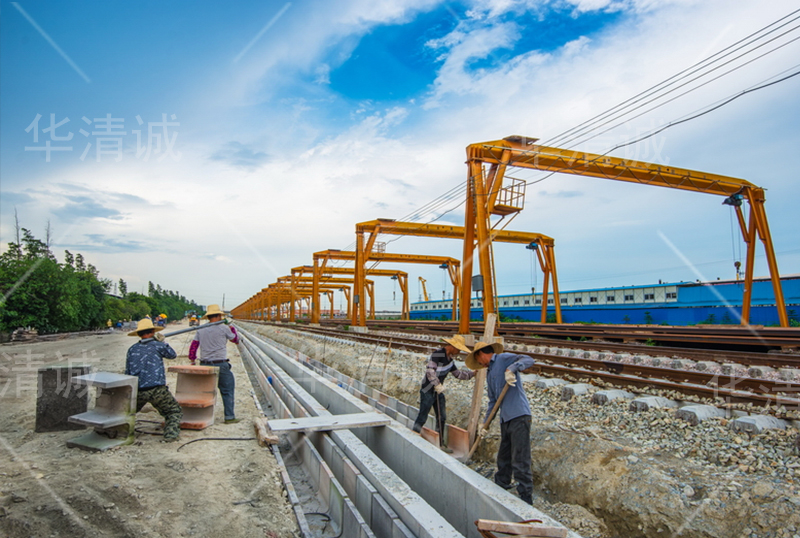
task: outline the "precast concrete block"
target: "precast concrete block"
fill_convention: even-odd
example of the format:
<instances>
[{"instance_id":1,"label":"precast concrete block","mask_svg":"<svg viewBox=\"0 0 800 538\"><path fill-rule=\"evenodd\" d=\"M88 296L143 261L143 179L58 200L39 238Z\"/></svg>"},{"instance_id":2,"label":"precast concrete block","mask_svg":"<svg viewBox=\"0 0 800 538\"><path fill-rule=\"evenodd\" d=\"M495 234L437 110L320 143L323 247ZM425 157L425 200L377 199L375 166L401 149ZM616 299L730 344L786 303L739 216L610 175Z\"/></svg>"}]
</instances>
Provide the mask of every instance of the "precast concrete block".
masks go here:
<instances>
[{"instance_id":1,"label":"precast concrete block","mask_svg":"<svg viewBox=\"0 0 800 538\"><path fill-rule=\"evenodd\" d=\"M746 369L745 367L739 364L735 363L723 363L721 366L721 371L723 375L733 375L737 371Z\"/></svg>"},{"instance_id":2,"label":"precast concrete block","mask_svg":"<svg viewBox=\"0 0 800 538\"><path fill-rule=\"evenodd\" d=\"M775 369L771 367L758 365L748 368L747 372L750 377L759 378L763 378L768 373L774 373Z\"/></svg>"},{"instance_id":3,"label":"precast concrete block","mask_svg":"<svg viewBox=\"0 0 800 538\"><path fill-rule=\"evenodd\" d=\"M645 396L633 399L628 409L633 412L645 412L651 409L664 408L677 408L678 404L675 402L666 398L657 396Z\"/></svg>"},{"instance_id":4,"label":"precast concrete block","mask_svg":"<svg viewBox=\"0 0 800 538\"><path fill-rule=\"evenodd\" d=\"M603 390L595 392L592 396L592 403L599 405L605 405L613 400L622 399L631 399L635 397L634 394L627 391L615 389L608 390Z\"/></svg>"},{"instance_id":5,"label":"precast concrete block","mask_svg":"<svg viewBox=\"0 0 800 538\"><path fill-rule=\"evenodd\" d=\"M535 384L535 388L545 389L557 386L564 385L568 384L568 381L558 378L540 378Z\"/></svg>"},{"instance_id":6,"label":"precast concrete block","mask_svg":"<svg viewBox=\"0 0 800 538\"><path fill-rule=\"evenodd\" d=\"M648 358L649 358L647 355L637 354L633 356L631 360L633 364L641 364Z\"/></svg>"},{"instance_id":7,"label":"precast concrete block","mask_svg":"<svg viewBox=\"0 0 800 538\"><path fill-rule=\"evenodd\" d=\"M695 426L701 422L710 418L722 417L723 418L727 416L727 411L723 409L708 405L689 405L679 409L676 413L676 417L682 420L686 421Z\"/></svg>"},{"instance_id":8,"label":"precast concrete block","mask_svg":"<svg viewBox=\"0 0 800 538\"><path fill-rule=\"evenodd\" d=\"M84 375L91 372L92 366L88 364L59 363L43 367L38 369L38 389L36 405L36 413L35 432L47 432L84 429L84 425L69 422L68 418L73 415L86 412L88 408L89 396L89 390L76 390L72 385L72 377Z\"/></svg>"},{"instance_id":9,"label":"precast concrete block","mask_svg":"<svg viewBox=\"0 0 800 538\"><path fill-rule=\"evenodd\" d=\"M370 528L372 529L376 536L392 536L392 528L397 518L396 514L384 499L380 495L376 495L373 499Z\"/></svg>"},{"instance_id":10,"label":"precast concrete block","mask_svg":"<svg viewBox=\"0 0 800 538\"><path fill-rule=\"evenodd\" d=\"M372 506L374 498L378 495L377 491L362 474L358 474L356 481L356 494L354 498L354 501L359 512L368 524L371 526L372 514Z\"/></svg>"},{"instance_id":11,"label":"precast concrete block","mask_svg":"<svg viewBox=\"0 0 800 538\"><path fill-rule=\"evenodd\" d=\"M694 369L696 362L689 359L676 358L671 361L670 366L673 369L682 369L686 370L690 369Z\"/></svg>"},{"instance_id":12,"label":"precast concrete block","mask_svg":"<svg viewBox=\"0 0 800 538\"><path fill-rule=\"evenodd\" d=\"M778 374L780 379L786 381L793 381L800 378L800 369L794 368L778 368Z\"/></svg>"},{"instance_id":13,"label":"precast concrete block","mask_svg":"<svg viewBox=\"0 0 800 538\"><path fill-rule=\"evenodd\" d=\"M736 431L743 431L752 434L759 434L768 429L774 429L785 430L787 426L786 421L771 416L757 415L740 417L730 423L730 427Z\"/></svg>"},{"instance_id":14,"label":"precast concrete block","mask_svg":"<svg viewBox=\"0 0 800 538\"><path fill-rule=\"evenodd\" d=\"M573 384L569 384L562 386L561 397L561 401L569 401L574 397L588 393L592 387L592 384L582 383L575 383Z\"/></svg>"},{"instance_id":15,"label":"precast concrete block","mask_svg":"<svg viewBox=\"0 0 800 538\"><path fill-rule=\"evenodd\" d=\"M369 332L369 331L368 327L356 326L352 326L352 324L349 328L350 331L356 333L365 334Z\"/></svg>"},{"instance_id":16,"label":"precast concrete block","mask_svg":"<svg viewBox=\"0 0 800 538\"><path fill-rule=\"evenodd\" d=\"M698 361L695 365L695 370L700 371L709 371L714 369L718 367L718 363L711 361Z\"/></svg>"},{"instance_id":17,"label":"precast concrete block","mask_svg":"<svg viewBox=\"0 0 800 538\"><path fill-rule=\"evenodd\" d=\"M662 356L652 357L651 363L653 366L660 367L667 367L673 359L670 357Z\"/></svg>"}]
</instances>

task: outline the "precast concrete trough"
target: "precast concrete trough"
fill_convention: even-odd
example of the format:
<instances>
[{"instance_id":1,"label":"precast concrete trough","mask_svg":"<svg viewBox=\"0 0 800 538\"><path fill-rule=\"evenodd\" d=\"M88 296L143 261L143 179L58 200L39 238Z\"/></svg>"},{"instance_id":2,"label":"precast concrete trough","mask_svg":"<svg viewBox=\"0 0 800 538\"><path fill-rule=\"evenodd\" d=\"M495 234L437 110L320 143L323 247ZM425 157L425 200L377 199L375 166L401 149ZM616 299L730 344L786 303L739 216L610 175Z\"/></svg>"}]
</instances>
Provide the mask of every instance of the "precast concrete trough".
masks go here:
<instances>
[{"instance_id":1,"label":"precast concrete trough","mask_svg":"<svg viewBox=\"0 0 800 538\"><path fill-rule=\"evenodd\" d=\"M293 444L309 454L309 461L317 455L322 459L320 467L332 475L320 481L320 488L330 486L329 498L342 497L340 514L330 516L343 525L342 536L374 536L384 538L409 536L442 538L449 537L481 538L473 521L483 519L514 522L537 519L550 526L563 526L552 518L527 504L429 443L395 419L387 426L332 431L289 434ZM319 416L374 412L373 408L336 383L317 373L280 349L279 345L254 334L237 324L243 337L240 344L245 360L280 417ZM581 538L576 532L568 531L569 538ZM363 529L362 521L370 528Z\"/></svg>"}]
</instances>

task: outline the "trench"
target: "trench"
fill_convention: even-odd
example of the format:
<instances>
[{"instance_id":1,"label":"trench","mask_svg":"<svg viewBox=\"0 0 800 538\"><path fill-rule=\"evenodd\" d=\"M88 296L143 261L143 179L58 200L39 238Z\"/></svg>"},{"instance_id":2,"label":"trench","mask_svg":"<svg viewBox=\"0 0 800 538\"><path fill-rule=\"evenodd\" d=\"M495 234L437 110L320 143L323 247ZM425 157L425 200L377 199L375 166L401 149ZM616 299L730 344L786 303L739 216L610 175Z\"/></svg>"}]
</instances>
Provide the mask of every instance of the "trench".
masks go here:
<instances>
[{"instance_id":1,"label":"trench","mask_svg":"<svg viewBox=\"0 0 800 538\"><path fill-rule=\"evenodd\" d=\"M303 463L306 478L319 493L316 501L326 507L333 527L339 529L343 536L410 537L458 537L481 538L473 522L478 518L508 521L538 519L553 527L564 527L547 514L523 502L450 456L446 455L396 420L386 426L336 431L286 434L292 450L290 456ZM352 394L340 379L333 375L318 373L310 362L300 362L281 349L280 345L242 329L240 347L245 364L270 402L277 417L319 416L374 412L371 406ZM566 530L569 538L581 538L575 531ZM313 511L303 508L295 512Z\"/></svg>"}]
</instances>

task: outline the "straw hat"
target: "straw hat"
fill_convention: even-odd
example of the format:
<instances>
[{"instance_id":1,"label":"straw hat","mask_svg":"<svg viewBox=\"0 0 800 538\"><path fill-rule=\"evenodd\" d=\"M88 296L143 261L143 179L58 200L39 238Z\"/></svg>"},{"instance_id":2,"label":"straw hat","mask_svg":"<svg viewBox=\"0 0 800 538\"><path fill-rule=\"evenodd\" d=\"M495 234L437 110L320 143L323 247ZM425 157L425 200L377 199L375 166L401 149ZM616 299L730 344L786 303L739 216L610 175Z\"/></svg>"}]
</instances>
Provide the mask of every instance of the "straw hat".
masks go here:
<instances>
[{"instance_id":1,"label":"straw hat","mask_svg":"<svg viewBox=\"0 0 800 538\"><path fill-rule=\"evenodd\" d=\"M465 361L467 368L474 370L485 368L482 364L480 364L474 356L475 352L479 350L491 346L493 353L503 353L503 346L500 342L494 343L479 342L475 344L474 348L465 359Z\"/></svg>"},{"instance_id":2,"label":"straw hat","mask_svg":"<svg viewBox=\"0 0 800 538\"><path fill-rule=\"evenodd\" d=\"M454 347L460 351L467 353L470 353L470 350L466 344L463 335L456 335L450 338L441 338L441 341L445 343Z\"/></svg>"},{"instance_id":3,"label":"straw hat","mask_svg":"<svg viewBox=\"0 0 800 538\"><path fill-rule=\"evenodd\" d=\"M164 327L155 327L150 319L144 318L140 320L139 319L136 330L128 333L128 336L139 336L138 332L149 330L162 331Z\"/></svg>"},{"instance_id":4,"label":"straw hat","mask_svg":"<svg viewBox=\"0 0 800 538\"><path fill-rule=\"evenodd\" d=\"M206 313L203 315L201 319L208 319L209 316L214 315L220 315L225 316L225 314L220 308L218 304L213 304L208 306Z\"/></svg>"}]
</instances>

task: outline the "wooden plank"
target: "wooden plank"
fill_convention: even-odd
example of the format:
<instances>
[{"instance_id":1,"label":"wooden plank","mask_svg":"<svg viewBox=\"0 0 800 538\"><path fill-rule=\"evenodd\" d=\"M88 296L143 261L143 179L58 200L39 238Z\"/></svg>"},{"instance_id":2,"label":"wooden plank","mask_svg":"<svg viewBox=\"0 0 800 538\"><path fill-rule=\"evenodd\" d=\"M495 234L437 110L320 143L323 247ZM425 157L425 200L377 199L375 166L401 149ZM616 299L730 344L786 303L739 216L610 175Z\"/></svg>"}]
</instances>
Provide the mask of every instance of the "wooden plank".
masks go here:
<instances>
[{"instance_id":1,"label":"wooden plank","mask_svg":"<svg viewBox=\"0 0 800 538\"><path fill-rule=\"evenodd\" d=\"M522 538L566 538L568 530L563 527L544 526L537 523L515 523L480 519L474 522L479 531L499 532Z\"/></svg>"},{"instance_id":2,"label":"wooden plank","mask_svg":"<svg viewBox=\"0 0 800 538\"><path fill-rule=\"evenodd\" d=\"M269 432L266 419L260 418L254 418L254 427L257 439L260 446L266 446L280 443L279 438Z\"/></svg>"},{"instance_id":3,"label":"wooden plank","mask_svg":"<svg viewBox=\"0 0 800 538\"><path fill-rule=\"evenodd\" d=\"M473 389L473 394L467 429L469 436L469 443L471 447L474 444L477 434L479 424L481 404L484 388L486 384L486 368L480 368L476 374ZM484 334L480 341L491 343L495 343L496 314L492 313L487 316L484 330Z\"/></svg>"},{"instance_id":4,"label":"wooden plank","mask_svg":"<svg viewBox=\"0 0 800 538\"><path fill-rule=\"evenodd\" d=\"M387 425L392 421L389 417L381 413L356 413L350 414L273 420L268 421L268 426L273 432L294 431L303 431L307 432L320 431L326 431L355 428L381 426Z\"/></svg>"}]
</instances>

